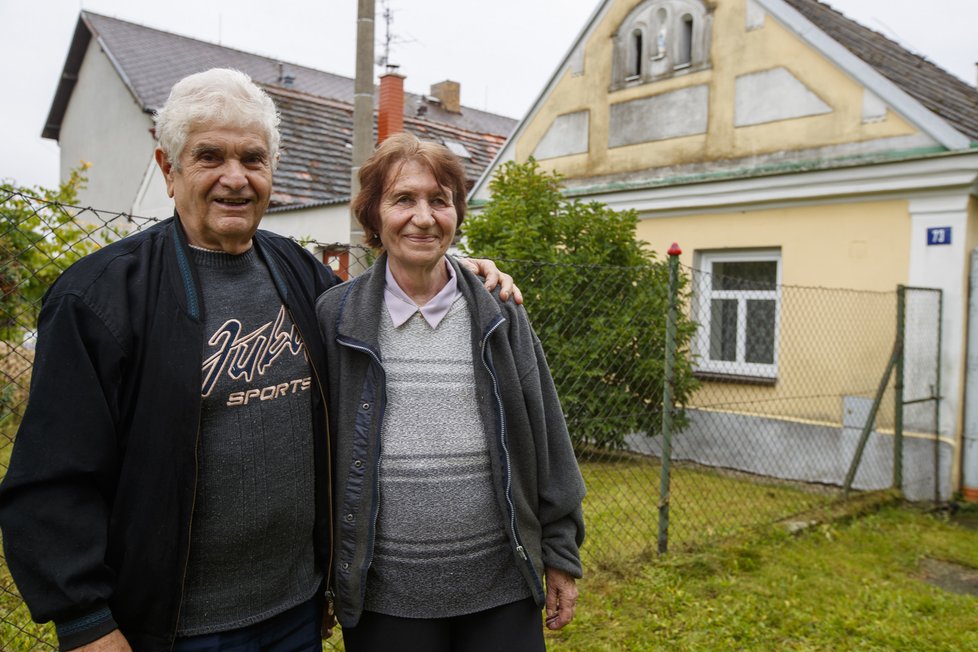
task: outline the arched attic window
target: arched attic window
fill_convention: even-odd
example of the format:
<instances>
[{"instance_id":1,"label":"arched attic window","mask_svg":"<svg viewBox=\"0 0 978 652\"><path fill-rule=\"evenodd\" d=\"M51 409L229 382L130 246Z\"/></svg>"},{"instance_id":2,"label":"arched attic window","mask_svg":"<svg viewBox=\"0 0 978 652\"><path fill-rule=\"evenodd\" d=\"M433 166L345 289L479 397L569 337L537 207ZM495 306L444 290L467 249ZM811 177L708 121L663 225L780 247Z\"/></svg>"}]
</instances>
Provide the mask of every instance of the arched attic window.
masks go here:
<instances>
[{"instance_id":1,"label":"arched attic window","mask_svg":"<svg viewBox=\"0 0 978 652\"><path fill-rule=\"evenodd\" d=\"M627 78L640 78L642 74L643 68L642 62L644 57L643 38L643 32L639 29L632 30L631 41L632 48L629 59L629 67L627 73Z\"/></svg>"},{"instance_id":2,"label":"arched attic window","mask_svg":"<svg viewBox=\"0 0 978 652\"><path fill-rule=\"evenodd\" d=\"M709 66L709 42L711 34L712 15L701 0L647 0L634 8L618 27L614 39L612 90L649 82L676 74L700 70Z\"/></svg>"},{"instance_id":3,"label":"arched attic window","mask_svg":"<svg viewBox=\"0 0 978 652\"><path fill-rule=\"evenodd\" d=\"M683 14L678 22L678 28L676 32L677 45L676 46L676 67L687 66L691 65L692 59L693 31L693 17L689 14Z\"/></svg>"}]
</instances>

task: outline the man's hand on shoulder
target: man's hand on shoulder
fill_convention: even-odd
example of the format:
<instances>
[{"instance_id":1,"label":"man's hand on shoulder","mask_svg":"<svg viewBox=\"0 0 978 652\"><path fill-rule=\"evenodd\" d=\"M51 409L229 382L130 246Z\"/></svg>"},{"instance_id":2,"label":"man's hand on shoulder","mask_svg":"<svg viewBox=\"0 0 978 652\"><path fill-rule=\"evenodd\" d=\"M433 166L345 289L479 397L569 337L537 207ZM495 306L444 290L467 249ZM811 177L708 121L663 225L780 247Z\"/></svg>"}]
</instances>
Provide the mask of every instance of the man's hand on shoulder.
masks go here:
<instances>
[{"instance_id":1,"label":"man's hand on shoulder","mask_svg":"<svg viewBox=\"0 0 978 652\"><path fill-rule=\"evenodd\" d=\"M72 649L70 652L132 652L132 649L123 635L120 630L117 629L112 632L92 642L81 647Z\"/></svg>"},{"instance_id":2,"label":"man's hand on shoulder","mask_svg":"<svg viewBox=\"0 0 978 652\"><path fill-rule=\"evenodd\" d=\"M463 258L459 261L477 275L482 276L485 280L484 284L487 290L492 291L497 284L501 286L500 291L500 299L507 302L511 295L517 304L523 304L522 294L511 276L500 271L491 259Z\"/></svg>"}]
</instances>

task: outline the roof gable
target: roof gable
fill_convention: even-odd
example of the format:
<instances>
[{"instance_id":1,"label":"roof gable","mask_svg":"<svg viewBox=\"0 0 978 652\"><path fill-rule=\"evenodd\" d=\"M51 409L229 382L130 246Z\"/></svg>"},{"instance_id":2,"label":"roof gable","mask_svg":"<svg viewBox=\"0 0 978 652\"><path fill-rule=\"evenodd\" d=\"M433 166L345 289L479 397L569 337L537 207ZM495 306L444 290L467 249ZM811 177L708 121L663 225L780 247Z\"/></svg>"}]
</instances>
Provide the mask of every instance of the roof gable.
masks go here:
<instances>
[{"instance_id":1,"label":"roof gable","mask_svg":"<svg viewBox=\"0 0 978 652\"><path fill-rule=\"evenodd\" d=\"M140 108L151 114L165 102L173 85L185 76L214 67L230 67L245 72L271 95L281 114L282 158L276 174L272 206L283 207L349 201L354 79L266 57L84 11L80 15L56 94L42 136L58 139L62 121L90 41L94 37ZM405 93L405 129L423 138L464 144L471 157L462 159L470 179L477 179L517 123L511 118L463 106L460 112L450 112L423 96Z\"/></svg>"},{"instance_id":2,"label":"roof gable","mask_svg":"<svg viewBox=\"0 0 978 652\"><path fill-rule=\"evenodd\" d=\"M850 19L828 5L817 0L782 0L856 56L926 107L972 139L978 141L978 89L964 82L925 58L909 51L881 34Z\"/></svg>"},{"instance_id":3,"label":"roof gable","mask_svg":"<svg viewBox=\"0 0 978 652\"><path fill-rule=\"evenodd\" d=\"M98 40L136 101L149 114L164 103L173 85L185 76L214 67L229 67L243 71L259 84L284 86L289 76L289 87L311 95L352 103L354 94L354 79L347 77L147 27L118 19L83 11L80 16L43 136L57 139L61 120L89 40L94 37ZM414 114L417 106L425 105L427 119L474 131L507 135L517 123L515 119L464 106L459 114L447 111L420 95L406 93L405 115Z\"/></svg>"},{"instance_id":4,"label":"roof gable","mask_svg":"<svg viewBox=\"0 0 978 652\"><path fill-rule=\"evenodd\" d=\"M472 197L485 199L492 170L500 162L539 154L539 144L558 131L561 142L581 145L557 148L553 166L573 184L577 178L611 183L627 169L630 178L677 177L724 167L731 174L752 169L767 160L783 163L797 154L798 160L848 164L858 157L912 156L969 149L978 138L978 91L927 61L815 0L699 0L707 10L704 25L725 31L708 61L662 77L656 71L661 56L653 57L647 74L645 66L621 80L623 66L634 66L635 53L622 47L632 33L628 17L643 7L640 0L605 0L601 2L510 139L476 185ZM766 118L751 110L751 82L773 93L779 109ZM657 51L656 29L634 38L647 57ZM674 19L676 2L658 2L651 22ZM702 123L690 135L665 123L669 117ZM666 110L697 89L701 91L686 113ZM794 104L781 94L790 75L798 75ZM568 117L580 117L580 133L568 134ZM732 42L755 48L749 63ZM734 84L735 117L727 113ZM778 27L765 29L764 15ZM619 133L625 126L633 132L626 138ZM741 108L753 115L741 117Z\"/></svg>"}]
</instances>

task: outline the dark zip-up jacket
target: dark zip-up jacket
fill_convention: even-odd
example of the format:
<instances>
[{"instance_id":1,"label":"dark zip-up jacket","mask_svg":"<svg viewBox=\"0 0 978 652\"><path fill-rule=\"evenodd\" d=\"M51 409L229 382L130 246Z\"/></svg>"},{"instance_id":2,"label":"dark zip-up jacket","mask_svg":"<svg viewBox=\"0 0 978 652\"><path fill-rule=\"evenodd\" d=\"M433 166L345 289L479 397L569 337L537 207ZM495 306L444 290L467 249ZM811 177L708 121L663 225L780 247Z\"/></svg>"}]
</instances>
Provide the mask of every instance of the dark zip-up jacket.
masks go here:
<instances>
[{"instance_id":1,"label":"dark zip-up jacket","mask_svg":"<svg viewBox=\"0 0 978 652\"><path fill-rule=\"evenodd\" d=\"M503 303L486 292L479 278L450 259L472 318L472 346L478 403L483 422L490 430L489 444L496 497L505 521L514 559L541 608L546 597L541 579L546 566L563 570L578 578L582 573L579 551L584 535L581 505L585 490L550 372L540 342L530 325L524 309L512 302ZM386 396L384 366L378 343L378 320L383 318L386 253L364 274L323 294L315 306L327 352L330 427L334 442L335 543L333 585L337 618L343 627L355 627L362 613L366 578L372 558L379 497L379 457Z\"/></svg>"},{"instance_id":2,"label":"dark zip-up jacket","mask_svg":"<svg viewBox=\"0 0 978 652\"><path fill-rule=\"evenodd\" d=\"M35 621L55 620L62 649L81 646L119 627L136 651L170 650L176 628L187 561L196 488L205 308L199 282L178 216L96 251L70 267L49 290L42 305L29 401L0 492L0 524L7 563ZM289 239L259 230L252 240L305 344L315 386L312 396L316 480L316 546L324 572L330 568L329 447L323 389L324 353L313 312L316 297L337 281L329 269Z\"/></svg>"}]
</instances>

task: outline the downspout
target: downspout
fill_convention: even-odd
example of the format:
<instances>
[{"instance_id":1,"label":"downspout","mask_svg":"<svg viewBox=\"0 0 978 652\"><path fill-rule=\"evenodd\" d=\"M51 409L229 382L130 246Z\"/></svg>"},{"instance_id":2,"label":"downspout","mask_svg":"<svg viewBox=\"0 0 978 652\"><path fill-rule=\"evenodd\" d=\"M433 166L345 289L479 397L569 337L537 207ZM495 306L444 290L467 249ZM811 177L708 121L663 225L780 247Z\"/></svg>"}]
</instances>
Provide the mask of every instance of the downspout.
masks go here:
<instances>
[{"instance_id":1,"label":"downspout","mask_svg":"<svg viewBox=\"0 0 978 652\"><path fill-rule=\"evenodd\" d=\"M964 499L971 502L978 502L978 249L971 251L969 275L968 302L966 371L965 390L965 408L962 463L962 491Z\"/></svg>"}]
</instances>

